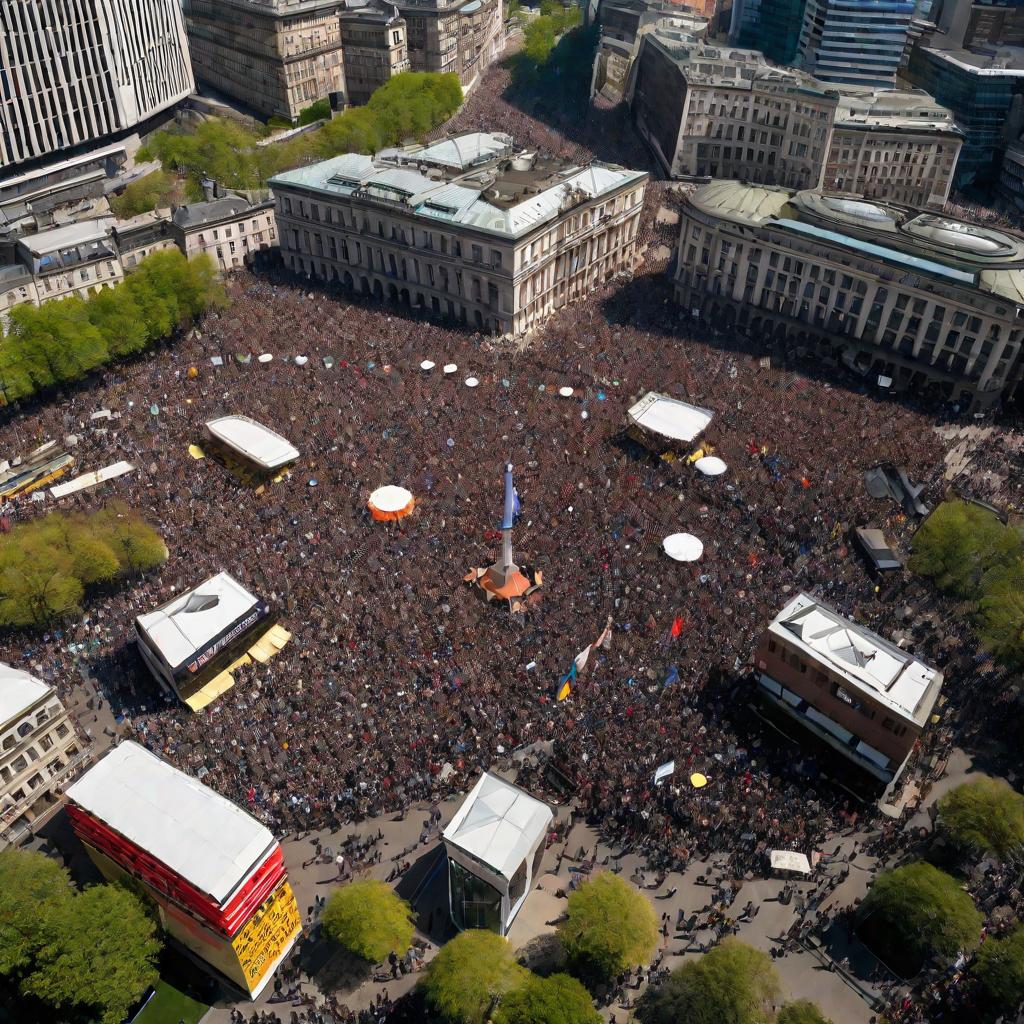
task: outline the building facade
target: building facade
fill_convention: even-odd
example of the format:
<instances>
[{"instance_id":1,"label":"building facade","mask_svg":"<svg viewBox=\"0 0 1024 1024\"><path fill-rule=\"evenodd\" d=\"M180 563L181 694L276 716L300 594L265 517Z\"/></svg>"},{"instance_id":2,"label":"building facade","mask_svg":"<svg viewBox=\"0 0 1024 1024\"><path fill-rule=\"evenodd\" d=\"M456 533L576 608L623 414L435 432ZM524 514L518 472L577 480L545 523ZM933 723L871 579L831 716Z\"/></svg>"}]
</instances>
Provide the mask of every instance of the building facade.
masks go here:
<instances>
[{"instance_id":1,"label":"building facade","mask_svg":"<svg viewBox=\"0 0 1024 1024\"><path fill-rule=\"evenodd\" d=\"M505 45L502 0L410 0L397 5L406 23L411 70L457 74L464 92L471 91L487 67L496 60Z\"/></svg>"},{"instance_id":2,"label":"building facade","mask_svg":"<svg viewBox=\"0 0 1024 1024\"><path fill-rule=\"evenodd\" d=\"M175 243L188 258L204 253L210 256L218 270L226 272L246 267L258 253L269 249L277 244L277 237L274 200L269 199L253 204L238 196L228 195L205 202L181 206L173 211L170 224L170 234Z\"/></svg>"},{"instance_id":3,"label":"building facade","mask_svg":"<svg viewBox=\"0 0 1024 1024\"><path fill-rule=\"evenodd\" d=\"M786 605L763 634L755 656L760 694L770 703L873 777L889 784L897 778L928 722L943 683L942 673L864 627L839 615L829 606L802 592Z\"/></svg>"},{"instance_id":4,"label":"building facade","mask_svg":"<svg viewBox=\"0 0 1024 1024\"><path fill-rule=\"evenodd\" d=\"M915 0L807 0L800 35L798 60L801 67L823 82L852 84L889 89L895 84L915 11Z\"/></svg>"},{"instance_id":5,"label":"building facade","mask_svg":"<svg viewBox=\"0 0 1024 1024\"><path fill-rule=\"evenodd\" d=\"M948 196L963 137L949 113L924 92L867 89L825 84L802 72L769 64L759 51L724 48L693 41L676 41L658 29L644 36L632 86L631 105L637 126L669 176L681 178L727 178L802 188L824 187L921 206L942 207Z\"/></svg>"},{"instance_id":6,"label":"building facade","mask_svg":"<svg viewBox=\"0 0 1024 1024\"><path fill-rule=\"evenodd\" d=\"M80 737L53 687L12 666L0 664L0 849L19 838L36 823L41 823L57 805L60 788L79 771L89 758L89 747Z\"/></svg>"},{"instance_id":7,"label":"building facade","mask_svg":"<svg viewBox=\"0 0 1024 1024\"><path fill-rule=\"evenodd\" d=\"M0 6L0 171L23 163L53 156L136 126L187 97L195 89L179 0L82 0L73 4L57 0L6 0Z\"/></svg>"},{"instance_id":8,"label":"building facade","mask_svg":"<svg viewBox=\"0 0 1024 1024\"><path fill-rule=\"evenodd\" d=\"M39 302L76 296L84 298L97 287L111 286L123 280L124 270L119 251L113 237L112 222L101 220L87 220L22 238L17 241L18 259L34 276Z\"/></svg>"},{"instance_id":9,"label":"building facade","mask_svg":"<svg viewBox=\"0 0 1024 1024\"><path fill-rule=\"evenodd\" d=\"M349 102L356 105L365 104L375 90L384 84L393 76L410 69L405 21L393 5L386 3L368 3L363 6L346 9L340 16L344 50L345 71Z\"/></svg>"},{"instance_id":10,"label":"building facade","mask_svg":"<svg viewBox=\"0 0 1024 1024\"><path fill-rule=\"evenodd\" d=\"M511 137L496 133L470 133L423 146L383 151L374 158L351 153L277 176L270 182L276 198L278 231L284 264L294 272L500 333L522 333L551 312L635 265L638 224L648 175L613 165L572 166L515 151Z\"/></svg>"},{"instance_id":11,"label":"building facade","mask_svg":"<svg viewBox=\"0 0 1024 1024\"><path fill-rule=\"evenodd\" d=\"M950 111L936 102L923 90L870 90L842 94L836 112L832 136L821 185L826 190L844 191L915 207L942 208L949 198L964 138Z\"/></svg>"},{"instance_id":12,"label":"building facade","mask_svg":"<svg viewBox=\"0 0 1024 1024\"><path fill-rule=\"evenodd\" d=\"M342 0L182 0L196 77L220 92L264 116L296 120L301 111L321 99L329 99L338 110L348 102L339 15L344 6Z\"/></svg>"},{"instance_id":13,"label":"building facade","mask_svg":"<svg viewBox=\"0 0 1024 1024\"><path fill-rule=\"evenodd\" d=\"M919 396L982 410L1014 395L1024 374L1021 339L1024 332L1024 238L939 215L835 193L803 192L720 180L704 186L684 200L675 285L677 301L710 321L817 352L825 365L842 363L859 373L890 377L895 390L911 389Z\"/></svg>"},{"instance_id":14,"label":"building facade","mask_svg":"<svg viewBox=\"0 0 1024 1024\"><path fill-rule=\"evenodd\" d=\"M779 64L791 64L798 54L801 30L806 0L738 0L733 5L729 39L735 45L745 48L761 50L769 60Z\"/></svg>"},{"instance_id":15,"label":"building facade","mask_svg":"<svg viewBox=\"0 0 1024 1024\"><path fill-rule=\"evenodd\" d=\"M1004 129L1015 96L1024 92L1024 49L981 52L962 50L941 50L934 47L917 46L911 54L907 70L908 77L951 111L965 134L954 183L959 190L971 186L987 191L995 181L1005 143Z\"/></svg>"}]
</instances>

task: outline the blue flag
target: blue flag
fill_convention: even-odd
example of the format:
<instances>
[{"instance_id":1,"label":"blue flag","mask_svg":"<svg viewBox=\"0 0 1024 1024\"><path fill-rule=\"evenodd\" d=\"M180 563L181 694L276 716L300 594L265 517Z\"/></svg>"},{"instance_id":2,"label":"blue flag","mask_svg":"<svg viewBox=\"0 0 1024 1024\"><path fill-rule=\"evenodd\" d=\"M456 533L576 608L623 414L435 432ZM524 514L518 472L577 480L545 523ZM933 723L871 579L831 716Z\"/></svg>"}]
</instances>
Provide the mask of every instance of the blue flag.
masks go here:
<instances>
[{"instance_id":1,"label":"blue flag","mask_svg":"<svg viewBox=\"0 0 1024 1024\"><path fill-rule=\"evenodd\" d=\"M665 688L679 681L679 672L677 666L671 665L668 674L662 686Z\"/></svg>"}]
</instances>

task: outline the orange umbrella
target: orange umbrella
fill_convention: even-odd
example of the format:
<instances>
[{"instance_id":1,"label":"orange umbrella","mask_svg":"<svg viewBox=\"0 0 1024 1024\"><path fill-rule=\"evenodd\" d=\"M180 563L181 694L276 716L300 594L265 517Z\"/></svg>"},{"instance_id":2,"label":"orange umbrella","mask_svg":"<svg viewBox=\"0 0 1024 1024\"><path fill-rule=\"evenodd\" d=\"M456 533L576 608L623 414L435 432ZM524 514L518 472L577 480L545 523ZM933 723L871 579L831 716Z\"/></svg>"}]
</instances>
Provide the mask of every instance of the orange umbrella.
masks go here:
<instances>
[{"instance_id":1,"label":"orange umbrella","mask_svg":"<svg viewBox=\"0 0 1024 1024\"><path fill-rule=\"evenodd\" d=\"M395 521L403 518L412 512L415 506L415 499L411 492L404 488L392 485L388 485L377 489L369 496L368 507L374 520L381 521Z\"/></svg>"}]
</instances>

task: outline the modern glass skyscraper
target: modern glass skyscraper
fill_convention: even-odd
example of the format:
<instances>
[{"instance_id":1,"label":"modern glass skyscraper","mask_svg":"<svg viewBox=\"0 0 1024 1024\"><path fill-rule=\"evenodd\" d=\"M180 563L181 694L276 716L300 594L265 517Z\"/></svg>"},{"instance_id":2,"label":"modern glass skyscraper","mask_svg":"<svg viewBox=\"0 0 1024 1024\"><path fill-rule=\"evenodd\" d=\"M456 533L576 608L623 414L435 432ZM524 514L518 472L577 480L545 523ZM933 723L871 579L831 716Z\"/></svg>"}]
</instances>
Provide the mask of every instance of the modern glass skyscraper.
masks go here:
<instances>
[{"instance_id":1,"label":"modern glass skyscraper","mask_svg":"<svg viewBox=\"0 0 1024 1024\"><path fill-rule=\"evenodd\" d=\"M914 0L807 0L799 42L799 64L821 81L882 87L893 87L916 6Z\"/></svg>"},{"instance_id":2,"label":"modern glass skyscraper","mask_svg":"<svg viewBox=\"0 0 1024 1024\"><path fill-rule=\"evenodd\" d=\"M797 56L806 0L743 0L734 21L733 44L741 47L761 50L769 60L781 64L791 64Z\"/></svg>"}]
</instances>

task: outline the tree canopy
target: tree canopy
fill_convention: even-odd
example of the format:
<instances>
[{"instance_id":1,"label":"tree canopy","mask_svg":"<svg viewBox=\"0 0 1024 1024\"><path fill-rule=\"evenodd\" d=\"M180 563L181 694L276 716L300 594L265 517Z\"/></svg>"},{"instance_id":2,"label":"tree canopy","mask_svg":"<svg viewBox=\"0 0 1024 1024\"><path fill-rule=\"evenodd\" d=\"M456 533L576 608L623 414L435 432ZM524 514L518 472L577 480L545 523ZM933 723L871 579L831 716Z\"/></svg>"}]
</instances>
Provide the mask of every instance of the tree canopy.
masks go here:
<instances>
[{"instance_id":1,"label":"tree canopy","mask_svg":"<svg viewBox=\"0 0 1024 1024\"><path fill-rule=\"evenodd\" d=\"M953 877L925 862L918 861L881 874L872 885L859 909L858 932L885 961L907 975L916 972L930 956L949 961L960 951L971 951L978 945L983 918L970 897Z\"/></svg>"},{"instance_id":2,"label":"tree canopy","mask_svg":"<svg viewBox=\"0 0 1024 1024\"><path fill-rule=\"evenodd\" d=\"M941 589L977 603L977 624L981 644L1002 663L1012 667L1024 667L1024 529L1018 524L1004 525L993 513L975 504L959 500L941 503L915 534L909 567L914 571L932 578Z\"/></svg>"},{"instance_id":3,"label":"tree canopy","mask_svg":"<svg viewBox=\"0 0 1024 1024\"><path fill-rule=\"evenodd\" d=\"M87 300L77 296L33 306L25 302L9 311L7 335L0 349L0 389L5 403L27 398L42 390L76 381L115 358L132 355L165 338L223 298L212 262L204 255L188 261L176 248L153 253L119 284L92 292Z\"/></svg>"},{"instance_id":4,"label":"tree canopy","mask_svg":"<svg viewBox=\"0 0 1024 1024\"><path fill-rule=\"evenodd\" d=\"M818 1006L809 999L799 999L784 1004L780 1009L775 1024L833 1024L830 1018L826 1018Z\"/></svg>"},{"instance_id":5,"label":"tree canopy","mask_svg":"<svg viewBox=\"0 0 1024 1024\"><path fill-rule=\"evenodd\" d=\"M979 983L985 1003L996 1015L1015 1011L1024 999L1024 927L1019 925L1004 938L989 938L981 945L971 972Z\"/></svg>"},{"instance_id":6,"label":"tree canopy","mask_svg":"<svg viewBox=\"0 0 1024 1024\"><path fill-rule=\"evenodd\" d=\"M1024 797L1004 781L983 777L959 785L944 795L938 802L938 820L941 827L958 845L982 854L993 854L1001 859L1024 844Z\"/></svg>"},{"instance_id":7,"label":"tree canopy","mask_svg":"<svg viewBox=\"0 0 1024 1024\"><path fill-rule=\"evenodd\" d=\"M0 852L0 979L27 998L34 997L64 1013L88 1011L88 1016L101 1024L120 1024L133 1002L157 978L156 959L160 949L155 923L137 897L126 889L113 885L98 885L80 892L72 889L66 871L40 853L11 850Z\"/></svg>"},{"instance_id":8,"label":"tree canopy","mask_svg":"<svg viewBox=\"0 0 1024 1024\"><path fill-rule=\"evenodd\" d=\"M484 1024L501 998L524 982L530 973L515 962L513 951L506 939L490 931L468 929L444 945L429 965L421 985L427 1002L434 1012L450 1024Z\"/></svg>"},{"instance_id":9,"label":"tree canopy","mask_svg":"<svg viewBox=\"0 0 1024 1024\"><path fill-rule=\"evenodd\" d=\"M130 183L119 195L110 197L109 204L112 212L120 219L128 219L153 210L170 206L176 196L178 189L178 182L174 175L162 169L150 173Z\"/></svg>"},{"instance_id":10,"label":"tree canopy","mask_svg":"<svg viewBox=\"0 0 1024 1024\"><path fill-rule=\"evenodd\" d=\"M677 1024L684 1021L688 1024L770 1024L774 1019L774 1002L779 992L779 981L774 967L768 955L734 938L729 938L706 955L683 963L660 985L645 992L637 1006L637 1016L641 1024Z\"/></svg>"},{"instance_id":11,"label":"tree canopy","mask_svg":"<svg viewBox=\"0 0 1024 1024\"><path fill-rule=\"evenodd\" d=\"M332 118L324 100L303 111L299 121L328 118L317 131L258 146L260 135L228 119L208 118L191 132L156 132L140 156L159 159L165 171L184 176L191 197L200 199L202 179L209 176L228 189L261 190L273 175L320 158L329 158L345 152L373 153L384 147L422 137L457 111L463 99L458 75L429 72L405 72L388 80L373 93L368 103Z\"/></svg>"},{"instance_id":12,"label":"tree canopy","mask_svg":"<svg viewBox=\"0 0 1024 1024\"><path fill-rule=\"evenodd\" d=\"M19 525L6 534L0 535L0 626L43 628L52 621L77 612L88 587L152 568L166 560L168 551L160 535L122 503L115 502L92 514L54 512Z\"/></svg>"},{"instance_id":13,"label":"tree canopy","mask_svg":"<svg viewBox=\"0 0 1024 1024\"><path fill-rule=\"evenodd\" d=\"M595 1009L590 995L580 982L566 974L554 974L545 978L529 972L523 982L504 997L494 1014L495 1024L601 1024L601 1017Z\"/></svg>"},{"instance_id":14,"label":"tree canopy","mask_svg":"<svg viewBox=\"0 0 1024 1024\"><path fill-rule=\"evenodd\" d=\"M559 931L572 972L588 985L597 983L648 960L656 947L658 938L658 923L653 908L643 895L615 874L602 871L569 895L566 921L561 924Z\"/></svg>"},{"instance_id":15,"label":"tree canopy","mask_svg":"<svg viewBox=\"0 0 1024 1024\"><path fill-rule=\"evenodd\" d=\"M399 897L390 886L379 880L366 880L352 883L332 893L323 912L322 920L324 932L345 948L368 961L381 961L392 952L403 954L410 946L414 932L412 911L408 903Z\"/></svg>"}]
</instances>

